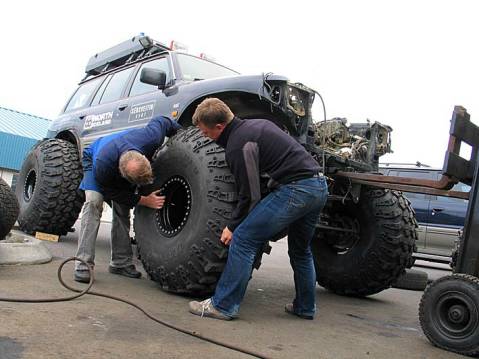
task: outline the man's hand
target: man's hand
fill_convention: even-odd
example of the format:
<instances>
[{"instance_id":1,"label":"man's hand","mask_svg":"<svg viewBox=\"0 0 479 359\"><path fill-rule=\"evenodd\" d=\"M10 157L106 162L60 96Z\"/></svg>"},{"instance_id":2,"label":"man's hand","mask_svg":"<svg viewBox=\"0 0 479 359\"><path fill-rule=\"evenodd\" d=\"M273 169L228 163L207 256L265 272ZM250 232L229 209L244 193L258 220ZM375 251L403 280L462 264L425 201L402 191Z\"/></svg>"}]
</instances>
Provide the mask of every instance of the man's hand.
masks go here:
<instances>
[{"instance_id":1,"label":"man's hand","mask_svg":"<svg viewBox=\"0 0 479 359\"><path fill-rule=\"evenodd\" d=\"M160 196L160 190L153 192L147 196L141 196L140 201L138 202L140 205L148 207L154 209L160 209L163 207L165 200L165 196Z\"/></svg>"},{"instance_id":2,"label":"man's hand","mask_svg":"<svg viewBox=\"0 0 479 359\"><path fill-rule=\"evenodd\" d=\"M226 245L229 245L231 241L233 238L233 233L227 228L229 227L225 227L223 231L221 236L220 241Z\"/></svg>"}]
</instances>

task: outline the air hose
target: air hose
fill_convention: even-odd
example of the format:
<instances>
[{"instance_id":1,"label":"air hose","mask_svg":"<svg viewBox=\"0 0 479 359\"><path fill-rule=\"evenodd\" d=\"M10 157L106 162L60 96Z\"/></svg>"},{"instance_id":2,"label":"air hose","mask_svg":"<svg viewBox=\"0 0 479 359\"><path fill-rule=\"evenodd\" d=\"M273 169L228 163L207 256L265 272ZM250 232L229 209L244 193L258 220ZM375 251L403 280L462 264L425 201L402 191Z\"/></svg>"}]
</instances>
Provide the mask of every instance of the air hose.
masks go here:
<instances>
[{"instance_id":1,"label":"air hose","mask_svg":"<svg viewBox=\"0 0 479 359\"><path fill-rule=\"evenodd\" d=\"M20 298L8 298L0 297L0 301L6 302L29 303L48 303L69 301L80 297L86 294L107 298L125 303L136 308L149 318L154 321L169 328L210 343L258 358L268 359L269 357L260 353L256 352L209 337L203 335L194 331L187 330L157 318L150 314L140 306L132 302L122 298L107 294L89 290L92 288L94 281L94 273L91 266L82 259L75 257L71 257L64 260L60 265L57 272L58 279L62 286L78 294L65 297L55 298L40 298L36 299ZM87 266L90 276L90 280L87 287L82 290L71 287L63 281L62 274L62 270L65 264L73 260L78 260Z\"/></svg>"}]
</instances>

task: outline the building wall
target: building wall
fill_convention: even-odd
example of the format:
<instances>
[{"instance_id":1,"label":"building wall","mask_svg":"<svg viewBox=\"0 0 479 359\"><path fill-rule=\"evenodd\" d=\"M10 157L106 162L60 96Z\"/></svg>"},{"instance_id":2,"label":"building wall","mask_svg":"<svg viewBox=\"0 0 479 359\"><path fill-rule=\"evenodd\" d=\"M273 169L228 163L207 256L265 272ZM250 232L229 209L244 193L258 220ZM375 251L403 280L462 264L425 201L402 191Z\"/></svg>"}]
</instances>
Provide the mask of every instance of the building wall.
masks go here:
<instances>
[{"instance_id":1,"label":"building wall","mask_svg":"<svg viewBox=\"0 0 479 359\"><path fill-rule=\"evenodd\" d=\"M17 173L18 172L14 171L8 169L0 168L0 178L2 178L7 184L11 186L12 184L13 175Z\"/></svg>"},{"instance_id":2,"label":"building wall","mask_svg":"<svg viewBox=\"0 0 479 359\"><path fill-rule=\"evenodd\" d=\"M25 158L31 149L38 141L38 140L6 133L0 131L0 168L5 168L19 170L21 167Z\"/></svg>"}]
</instances>

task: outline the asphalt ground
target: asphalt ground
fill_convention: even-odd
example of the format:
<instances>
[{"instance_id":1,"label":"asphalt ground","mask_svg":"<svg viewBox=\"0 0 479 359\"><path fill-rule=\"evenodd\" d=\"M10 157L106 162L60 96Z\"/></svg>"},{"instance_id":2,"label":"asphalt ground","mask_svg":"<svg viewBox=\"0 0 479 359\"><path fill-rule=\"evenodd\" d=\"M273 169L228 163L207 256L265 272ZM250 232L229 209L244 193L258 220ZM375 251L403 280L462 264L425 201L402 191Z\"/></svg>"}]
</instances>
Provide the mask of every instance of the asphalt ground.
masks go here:
<instances>
[{"instance_id":1,"label":"asphalt ground","mask_svg":"<svg viewBox=\"0 0 479 359\"><path fill-rule=\"evenodd\" d=\"M181 327L259 352L273 358L425 358L458 358L462 356L438 349L431 345L422 333L418 319L418 307L422 292L396 289L389 289L364 299L338 296L318 286L317 291L318 314L313 321L299 319L284 312L284 304L291 301L294 288L285 239L275 243L270 256L265 256L260 270L254 273L241 309L239 319L227 322L193 316L188 311L189 298L167 293L161 290L156 283L147 278L140 263L136 266L143 271L142 279L131 279L108 273L109 245L109 223L102 223L98 241L95 274L96 280L93 290L119 296L136 303L153 315ZM34 304L0 302L0 359L87 358L247 358L248 356L186 335L167 328L150 320L140 312L126 304L99 297L87 295L70 302ZM62 260L75 254L78 232L74 232L55 243L44 242L55 258L49 264L20 266L0 266L0 296L21 297L58 297L72 294L59 285L56 276L57 269ZM421 267L433 280L449 273L447 266L437 265L434 269ZM64 277L72 283L72 265L65 265Z\"/></svg>"}]
</instances>

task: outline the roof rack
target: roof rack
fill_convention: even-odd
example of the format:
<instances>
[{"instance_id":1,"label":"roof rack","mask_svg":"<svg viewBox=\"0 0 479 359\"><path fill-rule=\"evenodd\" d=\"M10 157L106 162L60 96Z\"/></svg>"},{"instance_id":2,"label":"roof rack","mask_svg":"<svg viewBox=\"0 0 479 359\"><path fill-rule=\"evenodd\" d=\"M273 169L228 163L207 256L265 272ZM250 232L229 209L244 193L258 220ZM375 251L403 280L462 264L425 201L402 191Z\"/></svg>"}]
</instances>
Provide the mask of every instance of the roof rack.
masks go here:
<instances>
[{"instance_id":1,"label":"roof rack","mask_svg":"<svg viewBox=\"0 0 479 359\"><path fill-rule=\"evenodd\" d=\"M171 49L163 44L154 40L147 36L141 34L132 38L106 50L96 54L90 58L85 69L86 76L85 76L84 80L89 76L95 76L111 70L112 69L152 55L161 52L168 51Z\"/></svg>"},{"instance_id":2,"label":"roof rack","mask_svg":"<svg viewBox=\"0 0 479 359\"><path fill-rule=\"evenodd\" d=\"M419 167L430 168L432 167L428 165L420 162L418 161L415 162L417 163L379 163L379 166L382 167L387 167L392 166L390 167L400 166Z\"/></svg>"}]
</instances>

